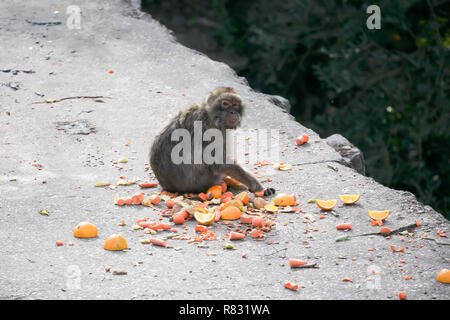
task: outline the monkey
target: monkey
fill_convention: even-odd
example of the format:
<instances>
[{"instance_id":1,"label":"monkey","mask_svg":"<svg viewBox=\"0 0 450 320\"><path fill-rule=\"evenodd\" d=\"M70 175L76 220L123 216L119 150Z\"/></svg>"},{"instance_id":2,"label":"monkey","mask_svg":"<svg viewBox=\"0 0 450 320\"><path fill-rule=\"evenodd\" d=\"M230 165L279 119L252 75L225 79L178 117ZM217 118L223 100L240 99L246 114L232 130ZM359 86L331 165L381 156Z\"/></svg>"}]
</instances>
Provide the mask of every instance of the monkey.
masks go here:
<instances>
[{"instance_id":1,"label":"monkey","mask_svg":"<svg viewBox=\"0 0 450 320\"><path fill-rule=\"evenodd\" d=\"M172 135L176 129L186 129L191 138L192 145L189 150L195 152L194 149L200 147L202 153L207 143L202 139L198 141L194 138L195 122L200 121L202 135L209 129L221 130L222 137L226 137L226 129L235 129L240 126L245 107L240 97L234 89L229 87L220 87L212 91L204 103L191 105L174 117L164 129L156 136L150 149L150 164L153 172L162 187L169 192L190 193L196 193L203 192L213 185L218 185L228 176L244 184L250 192L260 192L264 190L264 196L270 196L276 192L273 188L264 189L258 180L249 172L234 161L217 163L206 163L204 159L199 163L174 163L172 156L172 150L178 142L173 140ZM226 141L223 142L223 154L225 154Z\"/></svg>"}]
</instances>

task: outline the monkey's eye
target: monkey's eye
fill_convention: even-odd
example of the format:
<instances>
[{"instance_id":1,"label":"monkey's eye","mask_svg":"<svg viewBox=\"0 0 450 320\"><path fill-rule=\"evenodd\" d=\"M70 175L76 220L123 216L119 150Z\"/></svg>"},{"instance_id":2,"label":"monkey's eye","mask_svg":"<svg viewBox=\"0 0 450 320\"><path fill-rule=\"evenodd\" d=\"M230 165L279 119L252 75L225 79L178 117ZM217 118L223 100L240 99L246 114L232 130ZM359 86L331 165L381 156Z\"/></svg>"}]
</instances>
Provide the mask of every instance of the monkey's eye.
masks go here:
<instances>
[{"instance_id":1,"label":"monkey's eye","mask_svg":"<svg viewBox=\"0 0 450 320\"><path fill-rule=\"evenodd\" d=\"M226 100L222 100L221 103L222 107L227 108L231 105L230 102Z\"/></svg>"}]
</instances>

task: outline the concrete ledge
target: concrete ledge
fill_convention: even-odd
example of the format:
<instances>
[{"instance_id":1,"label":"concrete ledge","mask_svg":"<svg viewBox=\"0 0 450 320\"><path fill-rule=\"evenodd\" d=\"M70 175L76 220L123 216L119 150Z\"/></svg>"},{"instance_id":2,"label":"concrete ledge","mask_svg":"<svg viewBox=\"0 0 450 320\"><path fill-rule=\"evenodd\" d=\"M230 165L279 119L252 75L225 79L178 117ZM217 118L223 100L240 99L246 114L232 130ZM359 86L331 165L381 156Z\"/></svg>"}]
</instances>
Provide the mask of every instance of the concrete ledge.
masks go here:
<instances>
[{"instance_id":1,"label":"concrete ledge","mask_svg":"<svg viewBox=\"0 0 450 320\"><path fill-rule=\"evenodd\" d=\"M412 194L387 188L339 163L340 156L313 131L294 121L291 116L268 101L266 96L255 92L227 66L179 44L163 26L122 1L76 1L81 10L81 30L71 30L66 25L66 8L74 2L45 0L35 1L18 0L0 2L0 70L20 70L0 73L0 195L0 297L4 299L95 299L102 298L131 299L350 299L397 299L398 291L406 291L409 299L449 299L449 286L435 281L438 271L449 266L449 246L438 243L446 240L435 233L439 230L450 234L449 222L431 208L418 202ZM163 249L142 245L138 233L129 230L138 217L157 215L150 208L118 207L113 204L114 193L137 192L136 185L115 191L92 187L98 181L118 181L120 175L148 180L152 177L144 169L151 140L169 119L190 103L202 101L216 86L232 86L241 94L249 107L243 128L272 128L282 131L282 161L294 165L291 171L281 172L269 167L260 176L273 179L269 184L283 192L296 194L304 213L279 213L276 219L277 225L274 236L262 242L247 240L235 244L238 250L222 251L223 241L210 241L206 250L182 241L171 240L170 244L182 250ZM390 240L378 235L353 237L379 230L370 225L367 210L391 210L386 226L394 230L421 221L422 227L410 228L411 236L393 235ZM311 198L334 198L343 193L361 193L361 199L357 206L336 208L340 216L327 215L324 220L315 205L306 203ZM95 125L96 133L85 135L70 135L56 128L57 121L73 121L84 119ZM72 238L72 228L83 219L94 222L101 231L97 239L83 241ZM109 234L122 232L128 239L130 252L113 253L102 250L103 241ZM301 258L320 264L320 269L290 270L286 258ZM334 228L341 222L352 222L351 240L336 243L335 238L343 233ZM104 96L103 103L90 99L72 99L50 104L36 102L75 96ZM310 137L310 144L294 147L295 136L306 132ZM121 172L112 166L112 161L126 156L131 160ZM70 287L72 265L79 270L80 288ZM297 293L282 287L285 280L304 285ZM129 272L126 276L113 276L104 272L106 266ZM372 268L377 270L380 288L371 289ZM393 253L389 245L407 247L404 253ZM55 240L76 243L72 246L55 247ZM226 226L218 225L218 240L227 232ZM37 213L44 209L51 213L48 217ZM305 214L315 218L315 223L305 219ZM343 277L351 278L353 282L342 282ZM38 24L44 22L61 22L61 24ZM132 142L130 147L123 146L126 141ZM124 219L126 227L117 226ZM247 259L240 258L245 251Z\"/></svg>"}]
</instances>

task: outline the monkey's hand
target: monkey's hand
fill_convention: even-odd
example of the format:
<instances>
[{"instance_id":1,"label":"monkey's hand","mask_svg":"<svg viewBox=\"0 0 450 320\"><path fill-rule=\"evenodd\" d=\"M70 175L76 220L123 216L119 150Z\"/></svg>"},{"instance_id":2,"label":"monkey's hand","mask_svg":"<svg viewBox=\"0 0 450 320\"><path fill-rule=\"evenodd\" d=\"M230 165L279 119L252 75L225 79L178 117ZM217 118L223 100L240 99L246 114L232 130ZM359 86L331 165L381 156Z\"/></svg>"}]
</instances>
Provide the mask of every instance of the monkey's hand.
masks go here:
<instances>
[{"instance_id":1,"label":"monkey's hand","mask_svg":"<svg viewBox=\"0 0 450 320\"><path fill-rule=\"evenodd\" d=\"M261 196L270 196L274 194L276 193L274 192L276 192L274 188L268 188L263 190L262 190L258 192L253 192L256 194L254 195Z\"/></svg>"},{"instance_id":2,"label":"monkey's hand","mask_svg":"<svg viewBox=\"0 0 450 320\"><path fill-rule=\"evenodd\" d=\"M264 190L264 196L269 196L275 194L276 192L274 188L268 188Z\"/></svg>"}]
</instances>

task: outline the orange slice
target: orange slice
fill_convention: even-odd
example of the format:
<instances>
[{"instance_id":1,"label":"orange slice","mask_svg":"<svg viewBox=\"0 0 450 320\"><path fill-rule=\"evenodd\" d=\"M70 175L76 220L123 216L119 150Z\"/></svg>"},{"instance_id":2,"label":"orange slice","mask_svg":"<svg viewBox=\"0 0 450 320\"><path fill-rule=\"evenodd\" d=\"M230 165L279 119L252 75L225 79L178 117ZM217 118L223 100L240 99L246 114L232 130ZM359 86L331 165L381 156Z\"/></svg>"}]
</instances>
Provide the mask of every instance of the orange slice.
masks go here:
<instances>
[{"instance_id":1,"label":"orange slice","mask_svg":"<svg viewBox=\"0 0 450 320\"><path fill-rule=\"evenodd\" d=\"M450 283L450 270L448 269L442 269L439 273L437 277L437 281L443 283Z\"/></svg>"},{"instance_id":2,"label":"orange slice","mask_svg":"<svg viewBox=\"0 0 450 320\"><path fill-rule=\"evenodd\" d=\"M194 213L194 217L199 224L204 225L209 225L213 223L215 218L215 213L206 213L197 211L197 212Z\"/></svg>"},{"instance_id":3,"label":"orange slice","mask_svg":"<svg viewBox=\"0 0 450 320\"><path fill-rule=\"evenodd\" d=\"M355 195L351 195L346 194L342 195L339 195L340 200L345 204L349 204L348 205L356 203L359 199L360 198L360 194Z\"/></svg>"},{"instance_id":4,"label":"orange slice","mask_svg":"<svg viewBox=\"0 0 450 320\"><path fill-rule=\"evenodd\" d=\"M385 210L381 211L368 211L368 215L369 215L371 219L376 220L383 220L387 218L389 214L389 210Z\"/></svg>"},{"instance_id":5,"label":"orange slice","mask_svg":"<svg viewBox=\"0 0 450 320\"><path fill-rule=\"evenodd\" d=\"M268 204L264 206L264 209L269 212L273 212L271 213L277 212L278 208L277 206L270 204Z\"/></svg>"},{"instance_id":6,"label":"orange slice","mask_svg":"<svg viewBox=\"0 0 450 320\"><path fill-rule=\"evenodd\" d=\"M284 193L283 193L276 196L273 201L274 205L279 206L290 206L295 205L296 201L294 197L291 195Z\"/></svg>"},{"instance_id":7,"label":"orange slice","mask_svg":"<svg viewBox=\"0 0 450 320\"><path fill-rule=\"evenodd\" d=\"M107 250L116 251L123 250L127 248L127 243L126 238L119 234L114 234L107 238L104 243L104 249Z\"/></svg>"},{"instance_id":8,"label":"orange slice","mask_svg":"<svg viewBox=\"0 0 450 320\"><path fill-rule=\"evenodd\" d=\"M230 207L227 207L221 211L221 218L225 220L232 220L239 219L242 214L242 213L237 207L233 206L228 206Z\"/></svg>"},{"instance_id":9,"label":"orange slice","mask_svg":"<svg viewBox=\"0 0 450 320\"><path fill-rule=\"evenodd\" d=\"M325 211L327 211L333 209L336 204L337 200L322 200L316 199L316 205L321 209Z\"/></svg>"},{"instance_id":10,"label":"orange slice","mask_svg":"<svg viewBox=\"0 0 450 320\"><path fill-rule=\"evenodd\" d=\"M73 234L75 237L82 238L90 238L95 237L98 235L98 231L96 227L96 226L89 222L85 221L78 224L73 230Z\"/></svg>"}]
</instances>

